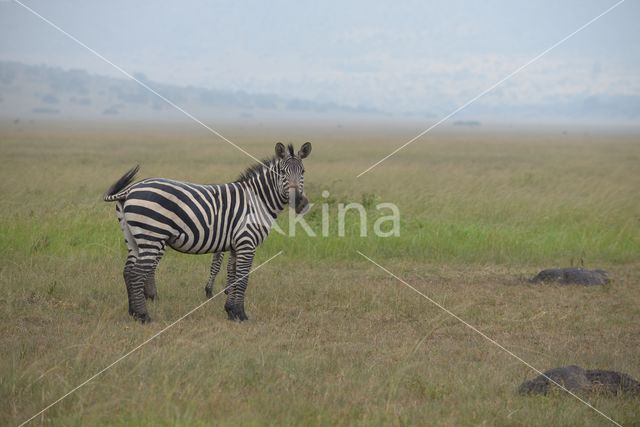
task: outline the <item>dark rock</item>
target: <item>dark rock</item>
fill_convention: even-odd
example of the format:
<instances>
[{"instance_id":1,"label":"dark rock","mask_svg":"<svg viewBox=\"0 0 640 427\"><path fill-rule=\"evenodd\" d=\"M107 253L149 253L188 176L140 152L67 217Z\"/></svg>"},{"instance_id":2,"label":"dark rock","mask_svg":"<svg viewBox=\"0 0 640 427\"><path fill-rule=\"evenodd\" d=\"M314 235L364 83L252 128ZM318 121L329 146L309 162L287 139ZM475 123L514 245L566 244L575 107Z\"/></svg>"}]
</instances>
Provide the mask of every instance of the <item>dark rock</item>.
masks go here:
<instances>
[{"instance_id":1,"label":"dark rock","mask_svg":"<svg viewBox=\"0 0 640 427\"><path fill-rule=\"evenodd\" d=\"M549 282L555 282L561 284L597 285L604 285L609 283L608 273L603 270L589 270L581 268L560 268L556 269L551 269L543 270L534 277L528 280L532 283Z\"/></svg>"},{"instance_id":2,"label":"dark rock","mask_svg":"<svg viewBox=\"0 0 640 427\"><path fill-rule=\"evenodd\" d=\"M640 396L640 383L630 376L626 374L614 371L598 370L586 370L586 377L591 383L594 391L616 394L620 393L629 394Z\"/></svg>"},{"instance_id":3,"label":"dark rock","mask_svg":"<svg viewBox=\"0 0 640 427\"><path fill-rule=\"evenodd\" d=\"M518 389L519 394L538 394L547 395L555 385L552 380L574 393L606 393L617 394L622 393L640 397L640 383L633 378L626 374L613 371L599 370L586 370L578 366L569 366L556 368L546 371L544 375L540 375L531 380L523 382Z\"/></svg>"},{"instance_id":4,"label":"dark rock","mask_svg":"<svg viewBox=\"0 0 640 427\"><path fill-rule=\"evenodd\" d=\"M518 392L521 394L541 394L546 395L550 390L551 386L555 385L550 379L561 385L567 389L574 392L580 391L589 388L591 384L587 378L585 370L577 366L569 366L556 368L546 371L544 375L540 375L529 381L527 381L520 385Z\"/></svg>"}]
</instances>

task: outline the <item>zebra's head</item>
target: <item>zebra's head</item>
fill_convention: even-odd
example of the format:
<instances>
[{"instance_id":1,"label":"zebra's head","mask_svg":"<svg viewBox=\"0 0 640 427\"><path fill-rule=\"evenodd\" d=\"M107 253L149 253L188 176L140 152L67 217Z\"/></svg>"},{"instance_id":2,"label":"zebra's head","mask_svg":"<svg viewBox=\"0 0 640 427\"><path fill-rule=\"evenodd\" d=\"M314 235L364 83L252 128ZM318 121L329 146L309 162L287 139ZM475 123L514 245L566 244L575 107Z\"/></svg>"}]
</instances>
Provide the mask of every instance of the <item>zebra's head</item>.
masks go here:
<instances>
[{"instance_id":1,"label":"zebra's head","mask_svg":"<svg viewBox=\"0 0 640 427\"><path fill-rule=\"evenodd\" d=\"M281 192L287 199L290 207L294 207L297 214L303 214L309 209L309 202L304 193L304 168L302 160L310 154L312 146L310 142L304 143L296 155L293 147L290 143L286 148L282 143L278 142L275 147L276 156L280 160L279 165Z\"/></svg>"}]
</instances>

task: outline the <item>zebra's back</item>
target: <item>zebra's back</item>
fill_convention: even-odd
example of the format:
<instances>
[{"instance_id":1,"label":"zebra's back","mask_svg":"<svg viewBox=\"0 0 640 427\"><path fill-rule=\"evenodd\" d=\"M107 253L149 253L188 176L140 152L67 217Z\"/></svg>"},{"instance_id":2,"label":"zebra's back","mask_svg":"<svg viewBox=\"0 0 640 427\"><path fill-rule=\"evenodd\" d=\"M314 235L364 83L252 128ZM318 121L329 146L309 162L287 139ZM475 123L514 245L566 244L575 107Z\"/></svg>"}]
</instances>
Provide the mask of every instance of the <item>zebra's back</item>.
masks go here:
<instances>
[{"instance_id":1,"label":"zebra's back","mask_svg":"<svg viewBox=\"0 0 640 427\"><path fill-rule=\"evenodd\" d=\"M127 224L138 241L145 240L152 244L156 242L165 242L174 249L186 253L198 253L217 252L230 249L234 228L239 222L241 213L239 207L244 196L242 189L237 183L217 185L203 185L165 179L152 178L144 180L130 187L124 205L124 213Z\"/></svg>"}]
</instances>

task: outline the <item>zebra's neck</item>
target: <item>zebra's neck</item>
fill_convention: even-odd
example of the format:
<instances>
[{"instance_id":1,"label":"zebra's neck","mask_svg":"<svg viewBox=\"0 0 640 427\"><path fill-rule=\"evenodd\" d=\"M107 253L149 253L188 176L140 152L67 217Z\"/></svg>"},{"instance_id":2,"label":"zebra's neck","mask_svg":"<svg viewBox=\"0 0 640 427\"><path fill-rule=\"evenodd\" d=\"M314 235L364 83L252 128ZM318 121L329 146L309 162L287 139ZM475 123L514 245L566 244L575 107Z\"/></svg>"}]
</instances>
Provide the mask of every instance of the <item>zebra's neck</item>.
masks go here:
<instances>
[{"instance_id":1,"label":"zebra's neck","mask_svg":"<svg viewBox=\"0 0 640 427\"><path fill-rule=\"evenodd\" d=\"M275 219L279 213L283 210L288 201L288 193L284 191L280 182L280 173L281 175L279 160L274 159L259 171L254 172L251 176L245 177L242 181L245 188L253 192L263 207L271 217Z\"/></svg>"}]
</instances>

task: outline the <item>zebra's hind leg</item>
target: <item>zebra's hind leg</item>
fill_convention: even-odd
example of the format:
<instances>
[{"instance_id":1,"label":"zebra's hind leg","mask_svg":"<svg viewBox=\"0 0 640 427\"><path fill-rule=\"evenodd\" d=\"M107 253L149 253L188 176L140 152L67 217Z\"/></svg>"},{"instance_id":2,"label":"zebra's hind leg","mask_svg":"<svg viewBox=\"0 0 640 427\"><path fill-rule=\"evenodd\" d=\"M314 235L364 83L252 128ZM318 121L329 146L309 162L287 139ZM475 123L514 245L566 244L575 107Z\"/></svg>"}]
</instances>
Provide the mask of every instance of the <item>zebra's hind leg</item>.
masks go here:
<instances>
[{"instance_id":1,"label":"zebra's hind leg","mask_svg":"<svg viewBox=\"0 0 640 427\"><path fill-rule=\"evenodd\" d=\"M141 257L129 268L130 288L130 313L135 319L145 323L151 321L151 319L148 314L145 300L144 289L145 284L149 275L153 269L155 258ZM125 274L127 274L127 270L125 270Z\"/></svg>"},{"instance_id":2,"label":"zebra's hind leg","mask_svg":"<svg viewBox=\"0 0 640 427\"><path fill-rule=\"evenodd\" d=\"M133 267L136 262L135 258L128 257L124 268L123 275L127 292L128 304L128 311L129 315L134 315L134 308L133 301L134 301L131 284L134 276L133 271Z\"/></svg>"},{"instance_id":3,"label":"zebra's hind leg","mask_svg":"<svg viewBox=\"0 0 640 427\"><path fill-rule=\"evenodd\" d=\"M224 252L218 252L213 254L213 259L211 264L209 277L205 289L206 297L210 299L213 295L213 287L215 279L221 268L222 260L223 262Z\"/></svg>"},{"instance_id":4,"label":"zebra's hind leg","mask_svg":"<svg viewBox=\"0 0 640 427\"><path fill-rule=\"evenodd\" d=\"M155 280L155 275L157 266L164 253L165 247L163 243L158 254L155 259L151 270L145 282L144 289L144 294L145 298L154 301L157 297L157 290Z\"/></svg>"},{"instance_id":5,"label":"zebra's hind leg","mask_svg":"<svg viewBox=\"0 0 640 427\"><path fill-rule=\"evenodd\" d=\"M133 267L137 261L138 253L138 246L123 216L123 207L122 202L118 201L116 204L116 214L121 228L123 232L128 251L127 258L123 273L128 299L128 311L130 315L134 315L133 298L131 283L133 279Z\"/></svg>"},{"instance_id":6,"label":"zebra's hind leg","mask_svg":"<svg viewBox=\"0 0 640 427\"><path fill-rule=\"evenodd\" d=\"M225 311L227 312L229 320L239 320L241 321L248 320L244 307L244 299L245 293L248 283L248 276L250 272L255 252L255 246L236 250L235 263L235 277L233 286L228 296L225 306Z\"/></svg>"},{"instance_id":7,"label":"zebra's hind leg","mask_svg":"<svg viewBox=\"0 0 640 427\"><path fill-rule=\"evenodd\" d=\"M144 290L144 295L146 299L153 301L157 298L157 290L155 280L155 266L151 272L150 272L148 277L145 283Z\"/></svg>"},{"instance_id":8,"label":"zebra's hind leg","mask_svg":"<svg viewBox=\"0 0 640 427\"><path fill-rule=\"evenodd\" d=\"M153 242L147 241L138 241L137 244L139 251L138 257L135 263L129 269L131 304L133 311L132 315L135 319L144 323L152 321L147 311L145 293L145 287L148 282L149 278L153 273L164 251L165 245L164 241L157 241Z\"/></svg>"}]
</instances>

